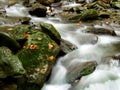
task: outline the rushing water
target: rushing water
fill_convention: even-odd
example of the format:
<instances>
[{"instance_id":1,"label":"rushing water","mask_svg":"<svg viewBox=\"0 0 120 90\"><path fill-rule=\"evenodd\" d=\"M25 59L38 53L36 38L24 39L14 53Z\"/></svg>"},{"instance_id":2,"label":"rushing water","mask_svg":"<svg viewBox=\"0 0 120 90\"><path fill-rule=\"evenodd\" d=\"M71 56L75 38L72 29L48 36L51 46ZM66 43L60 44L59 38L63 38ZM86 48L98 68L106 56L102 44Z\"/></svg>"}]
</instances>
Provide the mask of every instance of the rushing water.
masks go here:
<instances>
[{"instance_id":1,"label":"rushing water","mask_svg":"<svg viewBox=\"0 0 120 90\"><path fill-rule=\"evenodd\" d=\"M10 16L17 16L22 17L26 16L31 18L31 22L35 24L39 24L37 23L42 22L44 21L53 24L58 31L61 35L62 38L74 44L79 48L75 50L62 57L61 57L56 61L58 61L52 70L52 73L49 80L44 85L42 89L43 90L120 90L120 84L119 86L120 80L120 69L119 60L108 59L108 61L105 57L113 55L119 55L120 50L116 47L116 43L118 43L117 46L120 46L119 44L120 42L120 37L116 37L104 35L100 35L96 37L96 35L84 33L82 31L86 29L89 26L85 25L79 26L77 24L69 23L70 24L61 23L59 18L41 18L35 17L28 15L27 10L28 9L19 4L17 4L15 5L10 7L6 7L7 15ZM73 86L70 84L66 82L66 75L68 70L67 67L71 67L77 65L77 63L87 62L88 61L97 61L98 65L96 69L92 74L82 77L80 81L75 85ZM110 26L103 24L102 26L98 25L95 25L95 27L100 27L111 28L115 29L117 34L119 35L119 31L117 30L116 25L112 24ZM2 2L4 2L4 0L0 0ZM89 0L86 2L91 1Z\"/></svg>"}]
</instances>

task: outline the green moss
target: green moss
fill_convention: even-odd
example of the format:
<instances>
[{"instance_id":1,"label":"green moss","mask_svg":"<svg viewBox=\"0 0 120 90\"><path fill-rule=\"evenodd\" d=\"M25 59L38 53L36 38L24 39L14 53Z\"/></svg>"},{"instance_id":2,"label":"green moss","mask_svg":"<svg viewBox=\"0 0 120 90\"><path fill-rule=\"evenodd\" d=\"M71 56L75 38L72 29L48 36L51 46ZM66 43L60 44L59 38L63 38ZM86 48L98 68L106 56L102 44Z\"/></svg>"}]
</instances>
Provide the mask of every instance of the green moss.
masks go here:
<instances>
[{"instance_id":1,"label":"green moss","mask_svg":"<svg viewBox=\"0 0 120 90\"><path fill-rule=\"evenodd\" d=\"M42 31L43 32L50 36L51 39L56 40L54 41L58 43L59 44L60 44L61 36L60 35L52 24L41 22L40 24Z\"/></svg>"},{"instance_id":2,"label":"green moss","mask_svg":"<svg viewBox=\"0 0 120 90\"><path fill-rule=\"evenodd\" d=\"M59 51L59 46L51 39L50 38L50 37L45 34L41 32L37 32L39 33L31 34L33 35L29 36L28 40L24 46L24 48L17 54L19 58L23 64L24 67L27 72L26 76L27 80L27 82L31 83L35 83L41 85L43 85L43 83L46 79L48 75L49 74L53 64L55 60L55 58Z\"/></svg>"},{"instance_id":3,"label":"green moss","mask_svg":"<svg viewBox=\"0 0 120 90\"><path fill-rule=\"evenodd\" d=\"M0 47L0 65L1 71L2 69L5 75L6 73L6 78L8 76L12 76L10 75L14 76L18 76L25 73L25 71L22 65L21 61L19 61L18 57L12 54L12 52L6 47ZM0 78L2 78L1 76Z\"/></svg>"},{"instance_id":4,"label":"green moss","mask_svg":"<svg viewBox=\"0 0 120 90\"><path fill-rule=\"evenodd\" d=\"M74 16L69 17L68 20L85 20L96 19L98 16L97 11L94 9L87 9L85 10L79 14L78 14Z\"/></svg>"},{"instance_id":5,"label":"green moss","mask_svg":"<svg viewBox=\"0 0 120 90\"><path fill-rule=\"evenodd\" d=\"M16 52L20 49L20 46L14 38L8 34L4 32L0 32L0 46L6 46L7 47L15 53Z\"/></svg>"},{"instance_id":6,"label":"green moss","mask_svg":"<svg viewBox=\"0 0 120 90\"><path fill-rule=\"evenodd\" d=\"M72 82L73 82L77 79L79 79L83 76L91 74L95 69L96 67L96 62L92 61L94 62L88 62L84 63L78 67L78 66L72 68L74 69L70 70L69 71L67 74L67 82L71 83Z\"/></svg>"}]
</instances>

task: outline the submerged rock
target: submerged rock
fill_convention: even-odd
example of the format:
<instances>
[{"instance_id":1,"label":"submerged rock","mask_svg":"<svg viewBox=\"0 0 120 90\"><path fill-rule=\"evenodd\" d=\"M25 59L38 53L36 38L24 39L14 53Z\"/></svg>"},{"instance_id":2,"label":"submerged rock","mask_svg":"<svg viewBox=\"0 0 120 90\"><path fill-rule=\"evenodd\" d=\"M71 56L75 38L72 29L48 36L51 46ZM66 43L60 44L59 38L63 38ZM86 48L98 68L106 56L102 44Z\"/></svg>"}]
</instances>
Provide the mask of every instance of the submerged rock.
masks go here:
<instances>
[{"instance_id":1,"label":"submerged rock","mask_svg":"<svg viewBox=\"0 0 120 90\"><path fill-rule=\"evenodd\" d=\"M98 38L97 35L89 34L85 35L83 34L82 35L78 35L74 36L76 37L78 42L80 45L87 44L96 44L98 42Z\"/></svg>"},{"instance_id":2,"label":"submerged rock","mask_svg":"<svg viewBox=\"0 0 120 90\"><path fill-rule=\"evenodd\" d=\"M77 47L77 46L74 45L68 41L67 41L63 39L62 38L60 46L62 51L65 53L68 53L78 48Z\"/></svg>"},{"instance_id":3,"label":"submerged rock","mask_svg":"<svg viewBox=\"0 0 120 90\"><path fill-rule=\"evenodd\" d=\"M46 15L47 8L43 5L38 3L35 3L31 8L29 11L30 14L34 16L41 17L45 17ZM44 1L45 1L46 0L44 0Z\"/></svg>"},{"instance_id":4,"label":"submerged rock","mask_svg":"<svg viewBox=\"0 0 120 90\"><path fill-rule=\"evenodd\" d=\"M41 32L40 32L33 34L29 36L27 41L25 45L24 45L22 50L17 53L19 54L17 54L23 65L23 66L27 72L25 76L26 76L26 82L30 83L31 84L35 84L41 86L43 85L52 68L53 63L54 65L55 59L55 58L59 52L59 50L60 50L58 45L47 35Z\"/></svg>"},{"instance_id":5,"label":"submerged rock","mask_svg":"<svg viewBox=\"0 0 120 90\"><path fill-rule=\"evenodd\" d=\"M60 44L61 37L59 33L58 33L56 29L52 24L41 22L40 24L42 31L43 32L50 36L51 40L52 39L59 44Z\"/></svg>"},{"instance_id":6,"label":"submerged rock","mask_svg":"<svg viewBox=\"0 0 120 90\"><path fill-rule=\"evenodd\" d=\"M68 83L72 83L76 80L80 79L81 77L92 73L95 69L97 65L98 64L94 61L90 61L92 62L81 63L77 63L77 64L70 67L68 67L67 77L66 75L67 81Z\"/></svg>"},{"instance_id":7,"label":"submerged rock","mask_svg":"<svg viewBox=\"0 0 120 90\"><path fill-rule=\"evenodd\" d=\"M105 28L100 28L90 27L92 28L88 28L82 32L89 33L91 33L101 35L109 35L116 36L116 34L114 30L110 30Z\"/></svg>"}]
</instances>

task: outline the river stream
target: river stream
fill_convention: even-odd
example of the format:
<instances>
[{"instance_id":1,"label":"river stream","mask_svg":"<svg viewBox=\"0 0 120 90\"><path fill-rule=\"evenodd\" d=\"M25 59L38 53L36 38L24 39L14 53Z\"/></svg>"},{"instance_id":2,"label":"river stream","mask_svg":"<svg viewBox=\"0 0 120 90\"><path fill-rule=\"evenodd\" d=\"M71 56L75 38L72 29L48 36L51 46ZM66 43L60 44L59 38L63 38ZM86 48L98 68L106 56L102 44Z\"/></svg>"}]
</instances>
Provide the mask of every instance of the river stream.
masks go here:
<instances>
[{"instance_id":1,"label":"river stream","mask_svg":"<svg viewBox=\"0 0 120 90\"><path fill-rule=\"evenodd\" d=\"M108 26L107 24L103 22L102 24L94 24L95 27L99 27L110 28L114 29L117 34L117 36L101 35L97 35L97 38L95 34L85 33L81 32L83 31L88 27L91 25L87 24L78 25L78 23L63 23L61 19L57 17L54 17L40 18L32 16L27 13L27 8L23 6L20 4L15 4L14 6L8 7L5 6L6 11L8 16L16 17L17 16L22 17L26 16L31 18L31 22L37 25L40 22L47 22L53 24L60 34L62 38L72 43L77 46L77 49L72 51L64 56L63 57L59 57L55 66L53 67L52 72L52 73L49 80L46 82L41 90L120 90L120 84L119 86L120 80L120 64L119 60L115 60L111 58L106 58L106 57L115 55L119 56L120 50L115 44L118 43L117 46L120 46L120 36L119 38L120 33L118 29L120 29L120 26L113 23L110 23ZM87 62L90 61L96 61L98 65L97 66L96 70L92 73L86 76L84 76L74 85L67 83L66 78L67 71L68 71L67 67L72 67L77 65L77 63L80 63ZM0 3L5 3L5 0L0 0ZM3 25L7 25L9 24L5 24Z\"/></svg>"}]
</instances>

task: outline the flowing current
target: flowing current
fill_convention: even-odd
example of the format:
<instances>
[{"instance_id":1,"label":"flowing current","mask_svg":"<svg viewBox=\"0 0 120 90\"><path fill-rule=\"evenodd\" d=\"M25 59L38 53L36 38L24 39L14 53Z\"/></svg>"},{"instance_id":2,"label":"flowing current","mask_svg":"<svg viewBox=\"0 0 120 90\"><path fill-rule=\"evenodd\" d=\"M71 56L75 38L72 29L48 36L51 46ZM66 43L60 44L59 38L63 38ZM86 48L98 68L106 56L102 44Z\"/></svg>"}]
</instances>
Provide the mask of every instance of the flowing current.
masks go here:
<instances>
[{"instance_id":1,"label":"flowing current","mask_svg":"<svg viewBox=\"0 0 120 90\"><path fill-rule=\"evenodd\" d=\"M84 33L81 31L84 31L90 25L84 25L86 24L79 25L75 23L62 23L60 19L58 18L41 18L30 16L27 12L26 14L27 9L23 6L19 4L17 4L15 5L10 7L6 7L6 11L8 16L17 16L22 17L26 16L31 18L31 22L35 24L39 24L37 23L42 22L44 21L53 24L60 34L62 38L68 41L77 46L77 49L72 51L64 56L59 58L58 59L56 65L53 67L52 72L52 73L49 80L46 82L41 90L120 90L120 84L119 86L120 80L120 64L119 60L115 60L111 58L104 58L106 57L115 55L119 56L120 51L119 49L120 39L119 35L120 33L119 31L120 27L112 23L109 25L102 23L102 25L93 25L96 27L113 28L117 34L118 36L115 37L107 35L100 35L97 37L93 34ZM99 64L98 65L94 72L86 76L83 76L80 80L76 85L72 85L68 83L67 83L66 79L67 75L66 77L68 71L67 66L72 67L77 65L77 63L87 62L90 61L95 61ZM0 0L0 2L3 2L4 4L4 0ZM116 45L117 42L117 47Z\"/></svg>"}]
</instances>

